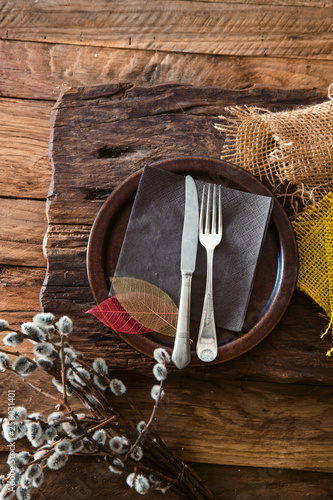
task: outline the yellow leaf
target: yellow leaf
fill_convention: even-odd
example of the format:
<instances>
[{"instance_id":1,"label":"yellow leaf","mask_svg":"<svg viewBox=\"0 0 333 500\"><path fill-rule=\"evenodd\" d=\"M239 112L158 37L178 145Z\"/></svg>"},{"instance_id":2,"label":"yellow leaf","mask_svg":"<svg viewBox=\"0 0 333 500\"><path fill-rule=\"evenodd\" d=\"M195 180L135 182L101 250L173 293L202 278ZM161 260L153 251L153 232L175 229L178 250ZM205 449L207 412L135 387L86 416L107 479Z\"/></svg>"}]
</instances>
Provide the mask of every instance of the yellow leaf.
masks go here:
<instances>
[{"instance_id":1,"label":"yellow leaf","mask_svg":"<svg viewBox=\"0 0 333 500\"><path fill-rule=\"evenodd\" d=\"M163 291L159 288L146 281L134 278L124 277L111 278L112 285L117 299L121 305L132 318L145 327L159 333L169 336L175 336L178 316L178 308L170 297Z\"/></svg>"}]
</instances>

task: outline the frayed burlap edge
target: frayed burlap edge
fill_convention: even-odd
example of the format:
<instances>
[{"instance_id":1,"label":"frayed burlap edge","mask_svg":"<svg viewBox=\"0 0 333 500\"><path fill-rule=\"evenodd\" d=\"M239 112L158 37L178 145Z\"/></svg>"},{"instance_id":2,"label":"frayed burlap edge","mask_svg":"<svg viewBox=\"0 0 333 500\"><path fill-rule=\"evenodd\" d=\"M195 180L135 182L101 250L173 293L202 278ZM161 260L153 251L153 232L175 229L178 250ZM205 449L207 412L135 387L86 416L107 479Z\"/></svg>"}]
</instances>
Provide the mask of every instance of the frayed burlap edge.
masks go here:
<instances>
[{"instance_id":1,"label":"frayed burlap edge","mask_svg":"<svg viewBox=\"0 0 333 500\"><path fill-rule=\"evenodd\" d=\"M276 196L283 199L283 204L288 198L295 216L305 208L313 206L333 189L333 83L328 90L329 100L312 106L298 108L293 110L274 113L258 107L226 107L229 116L218 116L227 123L216 123L214 128L226 134L225 142L221 154L221 158L237 165L250 172L261 180L267 179Z\"/></svg>"}]
</instances>

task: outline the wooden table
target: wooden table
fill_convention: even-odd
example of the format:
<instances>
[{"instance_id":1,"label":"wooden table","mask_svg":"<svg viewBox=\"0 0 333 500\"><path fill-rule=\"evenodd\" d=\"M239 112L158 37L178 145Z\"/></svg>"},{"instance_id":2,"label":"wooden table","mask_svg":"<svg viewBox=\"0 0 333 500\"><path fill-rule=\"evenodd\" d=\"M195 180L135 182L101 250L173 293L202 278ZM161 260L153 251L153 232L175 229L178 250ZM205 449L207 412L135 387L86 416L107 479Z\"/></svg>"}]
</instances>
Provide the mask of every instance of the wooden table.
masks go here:
<instances>
[{"instance_id":1,"label":"wooden table","mask_svg":"<svg viewBox=\"0 0 333 500\"><path fill-rule=\"evenodd\" d=\"M330 2L300 0L290 5L285 1L230 3L210 2L117 2L90 2L82 1L68 5L64 2L25 2L19 1L2 4L0 24L0 93L0 123L1 283L1 315L14 324L28 319L39 310L39 293L47 270L42 243L47 226L45 203L51 177L51 166L48 158L49 116L61 89L72 85L83 86L120 81L145 86L175 82L186 85L211 86L232 90L271 85L281 88L305 89L313 99L323 99L332 77L332 6ZM201 384L194 383L193 373L171 374L168 380L167 399L159 415L159 430L176 453L193 464L219 498L236 500L294 498L323 499L333 497L331 475L333 471L331 390L332 382L332 360L324 356L328 341L319 340L326 323L318 309L308 297L296 291L289 308L276 331L251 352L210 373L206 370L200 372ZM40 498L70 498L111 498L135 498L122 482L102 473L102 463L91 467L87 461L77 458L62 472L51 474L40 492ZM140 366L145 366L141 377L125 376L141 407L148 412L151 405L148 392L151 382L147 375L148 360L137 360L129 350L127 359L137 375ZM17 403L46 410L47 406L34 394L2 375L0 381L3 394L8 388L16 390ZM87 340L88 332L82 332L87 353L95 344L99 353L110 352L103 340L94 344ZM53 238L54 253L63 246L64 234ZM1 458L3 465L7 457L6 444L1 440ZM154 151L148 148L145 155L158 160ZM5 399L1 404L1 416L7 412ZM107 192L95 199L96 206L102 202ZM123 361L117 368L122 370L127 363ZM185 436L182 441L177 440L180 432Z\"/></svg>"}]
</instances>

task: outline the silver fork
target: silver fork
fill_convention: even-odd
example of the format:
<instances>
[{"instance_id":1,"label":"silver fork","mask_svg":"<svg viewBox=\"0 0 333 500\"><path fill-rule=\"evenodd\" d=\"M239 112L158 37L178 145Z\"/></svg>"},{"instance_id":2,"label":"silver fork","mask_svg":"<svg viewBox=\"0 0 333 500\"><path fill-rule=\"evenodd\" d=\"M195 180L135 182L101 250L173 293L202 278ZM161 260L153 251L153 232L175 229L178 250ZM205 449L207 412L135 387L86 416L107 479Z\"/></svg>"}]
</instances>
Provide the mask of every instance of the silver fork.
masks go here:
<instances>
[{"instance_id":1,"label":"silver fork","mask_svg":"<svg viewBox=\"0 0 333 500\"><path fill-rule=\"evenodd\" d=\"M221 185L217 190L215 184L213 190L212 203L211 200L211 185L209 185L208 190L205 214L204 217L205 195L205 187L204 185L202 196L200 212L199 229L199 239L201 244L205 247L207 254L207 265L206 288L197 344L196 350L198 358L205 362L211 362L216 358L218 350L213 302L213 263L214 251L216 247L222 240L222 216ZM218 190L218 197L216 192Z\"/></svg>"}]
</instances>

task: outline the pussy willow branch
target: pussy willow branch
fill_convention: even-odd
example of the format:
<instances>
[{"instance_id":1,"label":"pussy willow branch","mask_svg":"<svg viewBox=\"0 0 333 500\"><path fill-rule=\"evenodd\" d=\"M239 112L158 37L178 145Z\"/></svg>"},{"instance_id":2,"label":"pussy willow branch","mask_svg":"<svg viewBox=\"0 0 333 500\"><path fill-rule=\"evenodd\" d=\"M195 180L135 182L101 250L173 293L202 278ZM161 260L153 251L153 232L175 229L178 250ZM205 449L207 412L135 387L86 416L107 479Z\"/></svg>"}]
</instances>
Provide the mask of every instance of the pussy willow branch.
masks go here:
<instances>
[{"instance_id":1,"label":"pussy willow branch","mask_svg":"<svg viewBox=\"0 0 333 500\"><path fill-rule=\"evenodd\" d=\"M53 400L61 404L62 402L62 400L52 395L41 389L33 384L22 375L17 372L10 367L7 368L7 369L14 374L19 377L28 385L36 391L43 395L44 396Z\"/></svg>"}]
</instances>

